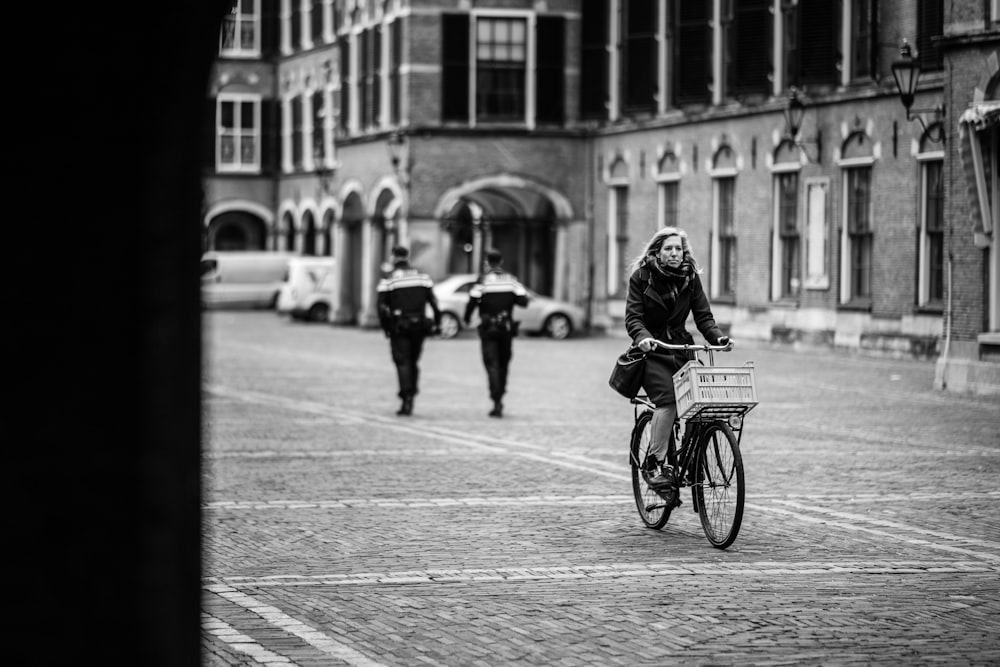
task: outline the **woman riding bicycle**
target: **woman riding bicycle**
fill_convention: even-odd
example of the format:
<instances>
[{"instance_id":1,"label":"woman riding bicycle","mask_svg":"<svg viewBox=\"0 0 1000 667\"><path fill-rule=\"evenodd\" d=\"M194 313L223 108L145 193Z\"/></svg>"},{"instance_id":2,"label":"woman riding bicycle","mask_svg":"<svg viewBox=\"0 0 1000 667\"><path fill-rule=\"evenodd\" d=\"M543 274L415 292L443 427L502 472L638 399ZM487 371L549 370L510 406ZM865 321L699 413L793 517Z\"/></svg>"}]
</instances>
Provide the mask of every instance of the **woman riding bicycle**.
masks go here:
<instances>
[{"instance_id":1,"label":"woman riding bicycle","mask_svg":"<svg viewBox=\"0 0 1000 667\"><path fill-rule=\"evenodd\" d=\"M648 457L641 467L648 486L665 498L668 507L674 506L678 495L672 466L677 462L668 459L674 453L668 451L672 429L677 413L672 376L688 361L695 358L692 352L665 350L655 347L654 340L680 344L694 344L694 339L684 326L689 314L693 314L695 324L708 343L715 345L732 345L729 337L723 335L716 323L699 277L702 270L692 256L687 233L675 227L666 227L656 232L632 265L626 306L625 327L632 341L642 352L649 352L644 365L642 385L649 399L655 406L651 424L651 440Z\"/></svg>"}]
</instances>

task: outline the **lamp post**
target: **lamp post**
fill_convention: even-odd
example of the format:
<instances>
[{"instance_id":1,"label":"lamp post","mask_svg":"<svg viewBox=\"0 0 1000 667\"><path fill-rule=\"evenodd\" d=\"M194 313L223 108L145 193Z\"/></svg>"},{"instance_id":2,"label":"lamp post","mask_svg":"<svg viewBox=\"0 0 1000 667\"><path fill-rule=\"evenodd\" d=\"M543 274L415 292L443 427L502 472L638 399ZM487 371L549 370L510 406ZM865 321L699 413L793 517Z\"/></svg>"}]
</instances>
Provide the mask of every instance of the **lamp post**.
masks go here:
<instances>
[{"instance_id":1,"label":"lamp post","mask_svg":"<svg viewBox=\"0 0 1000 667\"><path fill-rule=\"evenodd\" d=\"M822 160L822 132L818 127L815 137L811 139L800 139L798 135L801 129L807 107L799 95L797 89L793 87L790 92L787 104L784 113L786 128L786 136L798 147L802 150L806 157L807 161L819 164ZM812 159L805 147L808 142L816 145L816 160Z\"/></svg>"},{"instance_id":2,"label":"lamp post","mask_svg":"<svg viewBox=\"0 0 1000 667\"><path fill-rule=\"evenodd\" d=\"M912 109L921 72L919 63L914 59L911 47L907 40L903 38L900 48L900 59L891 63L891 68L901 103L906 108L906 121L918 120L927 136L933 141L938 142L944 141L943 127L935 121L945 113L943 105L939 105L931 109ZM930 113L934 114L935 120L929 128L921 114Z\"/></svg>"}]
</instances>

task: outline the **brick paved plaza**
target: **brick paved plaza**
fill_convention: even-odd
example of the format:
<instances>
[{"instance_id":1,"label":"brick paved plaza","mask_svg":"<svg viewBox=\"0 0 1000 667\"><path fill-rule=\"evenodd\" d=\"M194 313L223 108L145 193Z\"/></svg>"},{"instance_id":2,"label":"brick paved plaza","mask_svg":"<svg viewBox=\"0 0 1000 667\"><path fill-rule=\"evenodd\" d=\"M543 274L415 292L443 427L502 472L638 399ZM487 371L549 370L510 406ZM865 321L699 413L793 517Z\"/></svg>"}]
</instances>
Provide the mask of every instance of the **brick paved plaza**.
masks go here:
<instances>
[{"instance_id":1,"label":"brick paved plaza","mask_svg":"<svg viewBox=\"0 0 1000 667\"><path fill-rule=\"evenodd\" d=\"M726 551L711 548L687 496L662 532L643 528L631 496L626 452L633 408L606 386L608 371L626 341L620 335L564 340L517 338L504 419L492 419L476 338L427 341L414 417L396 417L395 373L382 332L289 322L271 313L215 312L205 317L204 544L203 644L205 665L387 666L732 664L745 665L997 665L1000 654L1000 401L933 391L934 364L745 345L716 361L737 365L755 361L760 404L748 417L742 447L746 469L747 511L739 539Z\"/></svg>"}]
</instances>

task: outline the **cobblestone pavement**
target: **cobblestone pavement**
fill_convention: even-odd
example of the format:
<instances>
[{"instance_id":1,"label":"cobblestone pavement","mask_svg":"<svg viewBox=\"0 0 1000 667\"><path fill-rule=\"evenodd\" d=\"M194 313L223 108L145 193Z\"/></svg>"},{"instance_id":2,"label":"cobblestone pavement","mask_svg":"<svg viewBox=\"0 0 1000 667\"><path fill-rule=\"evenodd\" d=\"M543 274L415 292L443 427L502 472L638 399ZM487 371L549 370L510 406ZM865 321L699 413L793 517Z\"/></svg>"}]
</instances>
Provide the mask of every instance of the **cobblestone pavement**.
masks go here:
<instances>
[{"instance_id":1,"label":"cobblestone pavement","mask_svg":"<svg viewBox=\"0 0 1000 667\"><path fill-rule=\"evenodd\" d=\"M381 332L290 322L272 313L213 312L205 318L204 536L203 665L491 666L496 665L998 665L1000 656L1000 401L933 391L933 364L742 344L718 363L755 362L760 405L748 416L742 444L747 483L747 513L737 542L724 552L710 547L688 497L661 532L642 527L631 496L626 454L633 408L607 387L607 373L626 340L615 336L558 340L517 338L504 419L489 419L486 383L475 337L427 341L414 416L396 417L395 376Z\"/></svg>"}]
</instances>

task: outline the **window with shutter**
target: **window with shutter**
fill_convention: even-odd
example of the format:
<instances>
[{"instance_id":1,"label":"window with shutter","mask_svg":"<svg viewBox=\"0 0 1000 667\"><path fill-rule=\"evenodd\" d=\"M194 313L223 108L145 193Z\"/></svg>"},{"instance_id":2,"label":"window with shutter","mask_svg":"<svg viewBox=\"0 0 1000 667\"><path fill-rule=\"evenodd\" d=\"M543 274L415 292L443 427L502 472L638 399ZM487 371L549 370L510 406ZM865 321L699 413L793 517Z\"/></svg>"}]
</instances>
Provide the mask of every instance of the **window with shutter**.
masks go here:
<instances>
[{"instance_id":1,"label":"window with shutter","mask_svg":"<svg viewBox=\"0 0 1000 667\"><path fill-rule=\"evenodd\" d=\"M393 126L401 123L401 98L402 94L401 83L402 48L402 37L401 18L389 23L390 43L389 69L390 121Z\"/></svg>"},{"instance_id":2,"label":"window with shutter","mask_svg":"<svg viewBox=\"0 0 1000 667\"><path fill-rule=\"evenodd\" d=\"M371 125L377 126L382 124L382 45L383 27L380 23L371 30L372 47L370 74L371 108Z\"/></svg>"},{"instance_id":3,"label":"window with shutter","mask_svg":"<svg viewBox=\"0 0 1000 667\"><path fill-rule=\"evenodd\" d=\"M289 17L290 27L290 45L292 52L302 49L302 14L300 0L291 0L291 12Z\"/></svg>"},{"instance_id":4,"label":"window with shutter","mask_svg":"<svg viewBox=\"0 0 1000 667\"><path fill-rule=\"evenodd\" d=\"M652 0L622 0L621 11L621 38L622 50L620 78L623 109L626 113L635 112L654 111L656 106L657 50L656 31L658 26L657 13L657 3Z\"/></svg>"},{"instance_id":5,"label":"window with shutter","mask_svg":"<svg viewBox=\"0 0 1000 667\"><path fill-rule=\"evenodd\" d=\"M444 121L452 121L469 122L469 30L470 20L467 14L445 14L442 19L443 38L442 43L443 76L442 87L442 117Z\"/></svg>"},{"instance_id":6,"label":"window with shutter","mask_svg":"<svg viewBox=\"0 0 1000 667\"><path fill-rule=\"evenodd\" d=\"M769 0L732 0L723 4L729 10L722 15L723 39L726 77L724 92L726 96L757 94L766 95L770 93L772 26Z\"/></svg>"},{"instance_id":7,"label":"window with shutter","mask_svg":"<svg viewBox=\"0 0 1000 667\"><path fill-rule=\"evenodd\" d=\"M712 32L711 24L712 12L712 3L708 2L674 2L673 27L674 41L673 45L674 81L674 105L708 103L710 99Z\"/></svg>"},{"instance_id":8,"label":"window with shutter","mask_svg":"<svg viewBox=\"0 0 1000 667\"><path fill-rule=\"evenodd\" d=\"M840 48L838 41L840 17L838 3L827 0L783 0L782 8L785 28L786 86L803 86L813 84L835 85L838 81L837 65Z\"/></svg>"},{"instance_id":9,"label":"window with shutter","mask_svg":"<svg viewBox=\"0 0 1000 667\"><path fill-rule=\"evenodd\" d=\"M943 59L940 47L935 40L943 34L943 0L918 0L918 10L917 59L922 71L937 71L943 69Z\"/></svg>"},{"instance_id":10,"label":"window with shutter","mask_svg":"<svg viewBox=\"0 0 1000 667\"><path fill-rule=\"evenodd\" d=\"M538 16L536 24L536 120L541 123L563 124L565 118L564 83L565 44L564 31L565 20L561 17Z\"/></svg>"},{"instance_id":11,"label":"window with shutter","mask_svg":"<svg viewBox=\"0 0 1000 667\"><path fill-rule=\"evenodd\" d=\"M340 112L339 116L341 133L345 135L349 133L350 124L351 94L352 81L351 74L350 38L345 35L339 39L340 71L340 103L339 108Z\"/></svg>"},{"instance_id":12,"label":"window with shutter","mask_svg":"<svg viewBox=\"0 0 1000 667\"><path fill-rule=\"evenodd\" d=\"M608 83L608 63L607 44L609 37L609 27L608 22L609 4L608 0L588 0L582 3L581 30L580 116L584 119L603 119L607 117Z\"/></svg>"},{"instance_id":13,"label":"window with shutter","mask_svg":"<svg viewBox=\"0 0 1000 667\"><path fill-rule=\"evenodd\" d=\"M303 168L303 150L305 138L303 124L303 108L305 101L304 95L299 95L291 99L292 121L292 135L291 139L292 161L293 169L300 172Z\"/></svg>"},{"instance_id":14,"label":"window with shutter","mask_svg":"<svg viewBox=\"0 0 1000 667\"><path fill-rule=\"evenodd\" d=\"M372 75L371 30L365 29L359 35L358 63L359 67L358 78L358 100L360 125L362 130L371 126L371 95Z\"/></svg>"},{"instance_id":15,"label":"window with shutter","mask_svg":"<svg viewBox=\"0 0 1000 667\"><path fill-rule=\"evenodd\" d=\"M324 43L323 34L324 11L323 0L310 0L310 34L313 45L317 46Z\"/></svg>"},{"instance_id":16,"label":"window with shutter","mask_svg":"<svg viewBox=\"0 0 1000 667\"><path fill-rule=\"evenodd\" d=\"M261 54L266 57L275 54L278 48L280 28L280 20L278 10L280 0L251 0L255 3L259 3L260 7L261 20L260 25L260 44Z\"/></svg>"},{"instance_id":17,"label":"window with shutter","mask_svg":"<svg viewBox=\"0 0 1000 667\"><path fill-rule=\"evenodd\" d=\"M874 41L878 37L875 28L877 24L877 0L852 0L851 15L851 33L850 37L851 51L851 79L874 78L877 69L874 59L878 50Z\"/></svg>"},{"instance_id":18,"label":"window with shutter","mask_svg":"<svg viewBox=\"0 0 1000 667\"><path fill-rule=\"evenodd\" d=\"M261 104L261 118L262 136L260 144L261 150L261 171L269 175L277 173L279 169L280 149L281 108L278 99L264 99Z\"/></svg>"}]
</instances>

